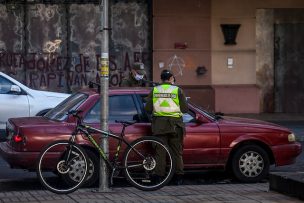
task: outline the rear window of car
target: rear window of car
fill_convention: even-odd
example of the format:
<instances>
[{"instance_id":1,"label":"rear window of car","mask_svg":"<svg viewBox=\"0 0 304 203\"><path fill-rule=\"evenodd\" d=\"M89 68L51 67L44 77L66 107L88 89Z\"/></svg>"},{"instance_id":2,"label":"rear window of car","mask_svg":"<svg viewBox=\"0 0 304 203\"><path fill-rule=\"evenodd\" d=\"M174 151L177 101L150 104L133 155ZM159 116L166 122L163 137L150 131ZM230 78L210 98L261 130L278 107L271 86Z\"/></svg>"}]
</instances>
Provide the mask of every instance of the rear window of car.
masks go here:
<instances>
[{"instance_id":1,"label":"rear window of car","mask_svg":"<svg viewBox=\"0 0 304 203\"><path fill-rule=\"evenodd\" d=\"M75 93L63 101L54 108L44 115L44 117L45 117L52 120L62 121L66 119L68 115L67 114L69 111L77 109L88 97L89 96L83 93Z\"/></svg>"}]
</instances>

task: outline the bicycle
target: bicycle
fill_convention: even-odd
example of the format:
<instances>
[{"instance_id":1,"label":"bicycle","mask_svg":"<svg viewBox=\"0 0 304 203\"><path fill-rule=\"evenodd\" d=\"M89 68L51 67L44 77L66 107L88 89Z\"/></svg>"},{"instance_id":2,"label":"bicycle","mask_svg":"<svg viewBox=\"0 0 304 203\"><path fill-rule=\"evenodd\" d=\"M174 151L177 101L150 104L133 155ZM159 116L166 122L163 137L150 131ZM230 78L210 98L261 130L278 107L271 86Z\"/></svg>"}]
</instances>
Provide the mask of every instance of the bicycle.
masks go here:
<instances>
[{"instance_id":1,"label":"bicycle","mask_svg":"<svg viewBox=\"0 0 304 203\"><path fill-rule=\"evenodd\" d=\"M120 135L118 135L85 125L79 115L79 111L74 110L68 113L76 118L76 127L68 140L62 140L53 142L46 146L40 153L37 164L37 175L42 185L47 189L55 193L62 194L73 192L82 186L87 179L91 167L99 168L92 165L92 162L83 147L76 143L76 136L80 133L86 137L104 160L111 172L110 179L110 184L113 185L113 178L117 176L122 170L128 182L135 187L141 190L147 191L156 190L166 185L171 179L175 170L175 161L172 156L170 150L159 138L151 136L144 136L135 140L130 143L124 138L125 134L125 128L130 125L136 122L122 121L115 121L123 125ZM104 151L97 143L92 136L91 132L100 133L104 136L108 136L113 138L118 141L116 151L111 161L107 156ZM166 155L165 172L165 176L157 176L154 171L159 163L159 159L157 154L156 147L165 151ZM124 150L123 159L119 158L121 151L122 143L128 147Z\"/></svg>"}]
</instances>

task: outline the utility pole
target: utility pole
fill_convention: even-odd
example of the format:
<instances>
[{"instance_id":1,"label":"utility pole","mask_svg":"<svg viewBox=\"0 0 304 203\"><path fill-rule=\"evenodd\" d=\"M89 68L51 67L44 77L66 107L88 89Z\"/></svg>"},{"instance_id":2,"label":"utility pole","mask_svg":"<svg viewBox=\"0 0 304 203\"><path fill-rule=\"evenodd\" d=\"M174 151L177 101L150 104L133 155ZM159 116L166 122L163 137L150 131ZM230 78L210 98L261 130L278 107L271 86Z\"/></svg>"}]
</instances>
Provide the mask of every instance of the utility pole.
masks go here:
<instances>
[{"instance_id":1,"label":"utility pole","mask_svg":"<svg viewBox=\"0 0 304 203\"><path fill-rule=\"evenodd\" d=\"M109 102L108 98L109 82L109 41L108 10L108 0L101 0L101 23L102 39L100 69L100 103L101 115L100 119L101 123L101 130L108 131L108 114ZM109 191L109 172L105 161L100 156L100 161L99 192L105 192ZM100 146L103 148L105 153L108 158L109 154L109 149L108 136L103 136L101 140Z\"/></svg>"}]
</instances>

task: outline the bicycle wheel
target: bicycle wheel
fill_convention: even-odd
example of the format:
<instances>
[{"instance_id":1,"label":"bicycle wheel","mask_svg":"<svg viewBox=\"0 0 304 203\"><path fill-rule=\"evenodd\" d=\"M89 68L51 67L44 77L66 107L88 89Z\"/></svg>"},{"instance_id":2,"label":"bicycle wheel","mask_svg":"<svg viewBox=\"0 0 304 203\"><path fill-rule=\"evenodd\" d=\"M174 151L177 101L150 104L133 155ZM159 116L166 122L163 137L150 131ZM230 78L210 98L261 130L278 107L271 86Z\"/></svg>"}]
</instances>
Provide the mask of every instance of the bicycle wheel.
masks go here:
<instances>
[{"instance_id":1,"label":"bicycle wheel","mask_svg":"<svg viewBox=\"0 0 304 203\"><path fill-rule=\"evenodd\" d=\"M87 175L88 167L88 161L87 156L84 150L78 145L74 143L67 141L57 141L47 145L44 149L40 154L38 160L37 171L37 175L42 185L47 189L51 191L59 194L63 194L72 192L79 188L83 183Z\"/></svg>"},{"instance_id":2,"label":"bicycle wheel","mask_svg":"<svg viewBox=\"0 0 304 203\"><path fill-rule=\"evenodd\" d=\"M123 162L125 175L127 180L135 187L141 190L149 191L152 190L156 190L166 185L171 179L175 171L175 162L169 149L159 138L150 136L146 136L132 142L125 152ZM163 150L165 159L161 159L164 161L162 165L158 155L160 149ZM160 177L156 172L156 168L162 167L163 174ZM159 150L155 151L157 147Z\"/></svg>"}]
</instances>

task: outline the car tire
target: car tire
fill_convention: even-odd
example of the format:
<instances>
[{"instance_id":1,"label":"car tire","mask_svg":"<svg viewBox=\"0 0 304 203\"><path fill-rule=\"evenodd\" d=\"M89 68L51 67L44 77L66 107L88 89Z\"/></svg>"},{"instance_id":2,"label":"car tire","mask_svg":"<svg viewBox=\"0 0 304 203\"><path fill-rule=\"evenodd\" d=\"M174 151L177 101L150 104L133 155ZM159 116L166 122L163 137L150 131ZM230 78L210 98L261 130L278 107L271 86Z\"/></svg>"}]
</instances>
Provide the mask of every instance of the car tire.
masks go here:
<instances>
[{"instance_id":1,"label":"car tire","mask_svg":"<svg viewBox=\"0 0 304 203\"><path fill-rule=\"evenodd\" d=\"M95 153L90 150L86 150L86 152L88 159L88 172L87 179L85 181L84 185L85 187L89 187L94 185L98 183L99 181L99 158L96 153Z\"/></svg>"},{"instance_id":2,"label":"car tire","mask_svg":"<svg viewBox=\"0 0 304 203\"><path fill-rule=\"evenodd\" d=\"M98 183L99 179L99 170L95 170L99 168L99 162L98 158L96 154L90 150L85 150L86 155L87 153L88 163L88 170L86 179L83 184L83 187L89 187L94 185ZM62 177L65 182L67 183L74 182L69 176L70 175L63 175Z\"/></svg>"},{"instance_id":3,"label":"car tire","mask_svg":"<svg viewBox=\"0 0 304 203\"><path fill-rule=\"evenodd\" d=\"M265 150L262 148L256 145L245 145L247 146L243 146L237 150L234 154L232 158L232 171L234 175L239 181L244 182L251 183L260 181L266 177L269 171L270 161L269 162L269 157Z\"/></svg>"}]
</instances>

